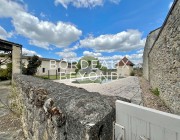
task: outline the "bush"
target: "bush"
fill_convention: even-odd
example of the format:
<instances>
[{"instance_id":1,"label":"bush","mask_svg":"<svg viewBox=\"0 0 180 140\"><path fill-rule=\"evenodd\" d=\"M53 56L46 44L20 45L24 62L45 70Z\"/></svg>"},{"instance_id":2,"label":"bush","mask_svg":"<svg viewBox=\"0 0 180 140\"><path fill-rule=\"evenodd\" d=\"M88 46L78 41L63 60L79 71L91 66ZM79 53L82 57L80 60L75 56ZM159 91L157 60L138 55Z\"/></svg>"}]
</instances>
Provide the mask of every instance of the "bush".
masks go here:
<instances>
[{"instance_id":1,"label":"bush","mask_svg":"<svg viewBox=\"0 0 180 140\"><path fill-rule=\"evenodd\" d=\"M151 91L154 95L159 96L160 92L159 92L158 88L154 88L156 89L151 89Z\"/></svg>"},{"instance_id":2,"label":"bush","mask_svg":"<svg viewBox=\"0 0 180 140\"><path fill-rule=\"evenodd\" d=\"M0 81L7 80L8 79L7 74L7 69L0 69Z\"/></svg>"},{"instance_id":3,"label":"bush","mask_svg":"<svg viewBox=\"0 0 180 140\"><path fill-rule=\"evenodd\" d=\"M0 69L0 79L1 81L6 80L7 80L11 79L12 75L12 63L8 63L7 66L7 68L5 69Z\"/></svg>"},{"instance_id":4,"label":"bush","mask_svg":"<svg viewBox=\"0 0 180 140\"><path fill-rule=\"evenodd\" d=\"M134 68L134 72L136 76L141 77L142 77L143 74L142 70L144 69L140 68Z\"/></svg>"},{"instance_id":5,"label":"bush","mask_svg":"<svg viewBox=\"0 0 180 140\"><path fill-rule=\"evenodd\" d=\"M12 78L12 63L8 63L7 66L7 78L10 79Z\"/></svg>"},{"instance_id":6,"label":"bush","mask_svg":"<svg viewBox=\"0 0 180 140\"><path fill-rule=\"evenodd\" d=\"M22 74L27 75L27 68L26 68L24 63L22 63Z\"/></svg>"},{"instance_id":7,"label":"bush","mask_svg":"<svg viewBox=\"0 0 180 140\"><path fill-rule=\"evenodd\" d=\"M135 72L133 71L131 71L130 76L135 76Z\"/></svg>"}]
</instances>

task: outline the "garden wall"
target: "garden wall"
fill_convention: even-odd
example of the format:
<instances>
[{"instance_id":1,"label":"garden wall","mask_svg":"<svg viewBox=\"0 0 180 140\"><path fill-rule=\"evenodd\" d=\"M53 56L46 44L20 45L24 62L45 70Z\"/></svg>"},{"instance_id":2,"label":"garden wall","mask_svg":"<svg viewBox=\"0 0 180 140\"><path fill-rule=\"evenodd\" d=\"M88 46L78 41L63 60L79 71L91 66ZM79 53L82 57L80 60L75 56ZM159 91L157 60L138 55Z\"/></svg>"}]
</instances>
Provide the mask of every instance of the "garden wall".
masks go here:
<instances>
[{"instance_id":1,"label":"garden wall","mask_svg":"<svg viewBox=\"0 0 180 140\"><path fill-rule=\"evenodd\" d=\"M167 17L153 46L149 54L149 71L150 83L153 88L158 88L160 92L160 96L171 110L173 113L180 114L180 0L175 0L175 1Z\"/></svg>"},{"instance_id":2,"label":"garden wall","mask_svg":"<svg viewBox=\"0 0 180 140\"><path fill-rule=\"evenodd\" d=\"M69 86L51 81L37 78L31 76L19 75L15 74L14 77L13 86L19 94L19 106L22 111L22 116L23 130L26 138L33 140L111 140L113 135L113 123L115 114L113 109L110 105L106 97L102 96L98 93L91 93L85 90L74 87Z\"/></svg>"}]
</instances>

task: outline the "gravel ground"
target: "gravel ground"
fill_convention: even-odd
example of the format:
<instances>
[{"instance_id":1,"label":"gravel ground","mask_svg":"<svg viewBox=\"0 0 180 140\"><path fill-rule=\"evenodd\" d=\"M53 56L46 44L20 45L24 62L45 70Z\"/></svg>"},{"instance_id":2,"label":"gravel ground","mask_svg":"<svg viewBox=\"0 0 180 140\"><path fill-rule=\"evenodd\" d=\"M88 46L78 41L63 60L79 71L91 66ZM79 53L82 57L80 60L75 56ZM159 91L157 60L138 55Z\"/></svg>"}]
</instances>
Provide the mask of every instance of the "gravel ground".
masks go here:
<instances>
[{"instance_id":1,"label":"gravel ground","mask_svg":"<svg viewBox=\"0 0 180 140\"><path fill-rule=\"evenodd\" d=\"M139 77L140 85L143 93L142 94L142 99L145 107L151 108L165 112L171 113L170 110L164 103L160 98L160 97L155 95L150 91L151 87L148 81L143 78L144 77Z\"/></svg>"},{"instance_id":2,"label":"gravel ground","mask_svg":"<svg viewBox=\"0 0 180 140\"><path fill-rule=\"evenodd\" d=\"M23 133L21 129L21 123L20 118L19 118L12 113L9 109L6 109L6 106L3 104L7 104L8 98L8 97L11 93L11 88L10 81L6 81L4 82L0 82L0 98L3 103L0 102L0 140L23 140Z\"/></svg>"}]
</instances>

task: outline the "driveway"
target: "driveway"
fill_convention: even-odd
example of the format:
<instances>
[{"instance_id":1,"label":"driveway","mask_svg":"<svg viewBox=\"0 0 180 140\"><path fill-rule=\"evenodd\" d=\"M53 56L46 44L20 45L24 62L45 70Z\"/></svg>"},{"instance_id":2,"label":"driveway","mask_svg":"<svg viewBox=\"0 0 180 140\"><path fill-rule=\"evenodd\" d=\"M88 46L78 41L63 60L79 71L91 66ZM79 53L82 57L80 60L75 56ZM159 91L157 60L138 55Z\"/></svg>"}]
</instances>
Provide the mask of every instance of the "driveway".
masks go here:
<instances>
[{"instance_id":1,"label":"driveway","mask_svg":"<svg viewBox=\"0 0 180 140\"><path fill-rule=\"evenodd\" d=\"M72 83L73 82L68 79L64 80L53 80L56 82L63 83L67 85L73 86L86 89L87 91L92 92L98 92L103 95L114 96L116 96L127 99L133 103L136 104L140 105L142 102L142 96L141 98L142 91L140 87L140 85L138 77L136 77L130 76L130 77L114 80L110 82L104 83L103 84L95 83L82 84Z\"/></svg>"}]
</instances>

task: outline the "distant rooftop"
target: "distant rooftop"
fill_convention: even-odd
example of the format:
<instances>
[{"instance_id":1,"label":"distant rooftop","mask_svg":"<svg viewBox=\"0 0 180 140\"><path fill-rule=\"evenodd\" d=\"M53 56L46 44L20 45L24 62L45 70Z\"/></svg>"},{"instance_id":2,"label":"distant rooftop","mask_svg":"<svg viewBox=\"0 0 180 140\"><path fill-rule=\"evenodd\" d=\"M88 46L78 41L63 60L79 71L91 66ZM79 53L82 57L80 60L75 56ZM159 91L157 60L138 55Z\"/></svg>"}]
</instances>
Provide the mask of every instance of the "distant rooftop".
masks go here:
<instances>
[{"instance_id":1,"label":"distant rooftop","mask_svg":"<svg viewBox=\"0 0 180 140\"><path fill-rule=\"evenodd\" d=\"M66 62L64 60L60 60L51 58L41 58L41 57L39 58L43 61L48 61L53 60L58 62L62 61ZM28 59L29 57L33 57L31 56L22 56L22 59Z\"/></svg>"},{"instance_id":2,"label":"distant rooftop","mask_svg":"<svg viewBox=\"0 0 180 140\"><path fill-rule=\"evenodd\" d=\"M127 60L129 59L125 57L117 64L115 65L118 66L124 66L125 65L130 66L134 66L134 64L129 60Z\"/></svg>"}]
</instances>

